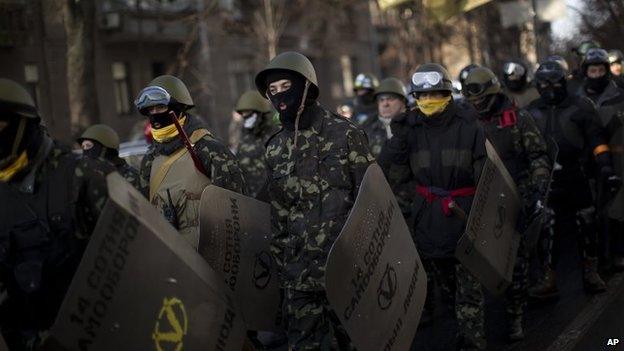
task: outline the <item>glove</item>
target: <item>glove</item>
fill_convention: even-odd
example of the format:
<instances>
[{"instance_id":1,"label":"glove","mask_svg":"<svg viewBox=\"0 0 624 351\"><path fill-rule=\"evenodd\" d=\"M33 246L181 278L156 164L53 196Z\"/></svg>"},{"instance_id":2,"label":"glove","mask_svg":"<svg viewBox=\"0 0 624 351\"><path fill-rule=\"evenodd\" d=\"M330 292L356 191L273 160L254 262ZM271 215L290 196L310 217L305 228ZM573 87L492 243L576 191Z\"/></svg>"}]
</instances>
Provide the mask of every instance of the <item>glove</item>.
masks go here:
<instances>
[{"instance_id":1,"label":"glove","mask_svg":"<svg viewBox=\"0 0 624 351\"><path fill-rule=\"evenodd\" d=\"M622 183L621 178L616 175L613 170L611 166L603 166L600 170L600 176L602 184L604 184L605 188L610 195L615 195L618 191Z\"/></svg>"}]
</instances>

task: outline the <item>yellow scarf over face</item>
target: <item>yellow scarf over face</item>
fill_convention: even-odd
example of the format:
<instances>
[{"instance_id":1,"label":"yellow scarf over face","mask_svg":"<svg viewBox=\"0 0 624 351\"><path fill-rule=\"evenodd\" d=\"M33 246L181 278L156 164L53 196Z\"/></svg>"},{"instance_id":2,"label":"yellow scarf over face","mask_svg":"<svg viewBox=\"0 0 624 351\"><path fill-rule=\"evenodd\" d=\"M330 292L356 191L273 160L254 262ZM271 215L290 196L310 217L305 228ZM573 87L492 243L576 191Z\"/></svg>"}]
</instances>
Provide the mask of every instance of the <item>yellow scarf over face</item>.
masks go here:
<instances>
[{"instance_id":1,"label":"yellow scarf over face","mask_svg":"<svg viewBox=\"0 0 624 351\"><path fill-rule=\"evenodd\" d=\"M430 117L434 115L443 111L447 106L450 102L452 98L450 95L446 97L440 98L417 99L416 101L419 109L425 116Z\"/></svg>"},{"instance_id":2,"label":"yellow scarf over face","mask_svg":"<svg viewBox=\"0 0 624 351\"><path fill-rule=\"evenodd\" d=\"M26 151L23 151L17 159L10 165L0 171L0 182L7 182L11 180L15 174L24 169L28 164L28 157Z\"/></svg>"},{"instance_id":3,"label":"yellow scarf over face","mask_svg":"<svg viewBox=\"0 0 624 351\"><path fill-rule=\"evenodd\" d=\"M174 123L170 125L159 129L152 128L151 131L153 139L158 142L165 142L173 138L179 134L179 133ZM187 117L183 117L179 122L180 126L184 126Z\"/></svg>"}]
</instances>

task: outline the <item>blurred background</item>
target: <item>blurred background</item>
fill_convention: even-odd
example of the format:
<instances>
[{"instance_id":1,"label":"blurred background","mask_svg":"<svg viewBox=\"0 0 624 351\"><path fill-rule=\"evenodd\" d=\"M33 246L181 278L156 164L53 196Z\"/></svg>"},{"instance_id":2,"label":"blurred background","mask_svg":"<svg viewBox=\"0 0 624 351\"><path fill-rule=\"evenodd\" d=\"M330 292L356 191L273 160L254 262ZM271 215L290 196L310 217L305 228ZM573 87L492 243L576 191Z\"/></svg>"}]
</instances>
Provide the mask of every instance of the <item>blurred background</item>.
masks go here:
<instances>
[{"instance_id":1,"label":"blurred background","mask_svg":"<svg viewBox=\"0 0 624 351\"><path fill-rule=\"evenodd\" d=\"M136 95L153 77L163 74L173 74L183 79L190 88L197 106L197 113L204 118L216 135L226 140L235 100L245 91L254 88L253 77L276 53L291 50L299 51L308 56L316 67L320 85L322 103L332 109L339 103L353 96L353 81L358 72L370 72L380 77L395 76L405 80L419 63L430 61L443 63L455 77L468 63L483 64L500 73L504 59L521 59L532 66L553 52L566 57L572 69L579 63L571 50L585 39L597 40L605 49L623 49L624 25L624 1L592 0L308 0L0 0L0 76L13 79L26 85L35 98L52 135L69 142L92 124L105 123L117 130L123 140L143 137L144 120L132 105Z\"/></svg>"}]
</instances>

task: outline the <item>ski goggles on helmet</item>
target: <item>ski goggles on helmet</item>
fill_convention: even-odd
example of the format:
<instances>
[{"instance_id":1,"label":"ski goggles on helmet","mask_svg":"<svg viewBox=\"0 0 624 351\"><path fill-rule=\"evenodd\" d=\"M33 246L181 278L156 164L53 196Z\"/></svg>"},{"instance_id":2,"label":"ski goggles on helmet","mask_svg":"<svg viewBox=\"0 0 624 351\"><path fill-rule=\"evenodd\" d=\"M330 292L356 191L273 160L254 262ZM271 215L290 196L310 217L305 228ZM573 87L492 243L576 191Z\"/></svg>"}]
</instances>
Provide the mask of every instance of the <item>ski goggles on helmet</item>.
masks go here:
<instances>
[{"instance_id":1,"label":"ski goggles on helmet","mask_svg":"<svg viewBox=\"0 0 624 351\"><path fill-rule=\"evenodd\" d=\"M484 83L471 83L467 84L463 87L462 92L465 96L470 97L478 96L483 94L485 92L496 83L493 79L489 81Z\"/></svg>"},{"instance_id":2,"label":"ski goggles on helmet","mask_svg":"<svg viewBox=\"0 0 624 351\"><path fill-rule=\"evenodd\" d=\"M433 87L441 83L444 78L442 74L438 72L432 71L430 72L417 72L412 75L412 81L413 85L417 88L425 88L425 89Z\"/></svg>"},{"instance_id":3,"label":"ski goggles on helmet","mask_svg":"<svg viewBox=\"0 0 624 351\"><path fill-rule=\"evenodd\" d=\"M590 64L598 64L602 63L609 64L609 59L608 54L605 49L593 48L589 50L588 50L586 54L584 59L585 63Z\"/></svg>"},{"instance_id":4,"label":"ski goggles on helmet","mask_svg":"<svg viewBox=\"0 0 624 351\"><path fill-rule=\"evenodd\" d=\"M354 89L374 89L375 85L372 78L364 74L359 74L356 78L354 84Z\"/></svg>"},{"instance_id":5,"label":"ski goggles on helmet","mask_svg":"<svg viewBox=\"0 0 624 351\"><path fill-rule=\"evenodd\" d=\"M565 78L565 72L563 68L558 62L550 61L552 62L543 62L538 69L535 74L535 80L543 82L556 83L560 81Z\"/></svg>"},{"instance_id":6,"label":"ski goggles on helmet","mask_svg":"<svg viewBox=\"0 0 624 351\"><path fill-rule=\"evenodd\" d=\"M508 62L503 66L503 70L504 74L508 77L515 78L519 78L525 75L526 73L526 69L520 64L513 62Z\"/></svg>"},{"instance_id":7,"label":"ski goggles on helmet","mask_svg":"<svg viewBox=\"0 0 624 351\"><path fill-rule=\"evenodd\" d=\"M168 106L171 100L171 96L166 90L161 87L157 86L148 86L141 91L138 96L134 103L137 109L141 111L147 108L160 105Z\"/></svg>"}]
</instances>

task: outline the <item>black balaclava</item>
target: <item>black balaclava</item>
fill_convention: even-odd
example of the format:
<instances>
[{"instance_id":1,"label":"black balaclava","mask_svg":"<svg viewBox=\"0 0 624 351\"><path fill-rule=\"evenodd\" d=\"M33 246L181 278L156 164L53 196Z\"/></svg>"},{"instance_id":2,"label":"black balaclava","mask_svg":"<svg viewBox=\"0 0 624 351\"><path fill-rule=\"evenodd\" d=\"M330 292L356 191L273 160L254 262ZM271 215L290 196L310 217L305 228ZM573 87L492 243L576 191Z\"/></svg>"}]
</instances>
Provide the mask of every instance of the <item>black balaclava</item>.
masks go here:
<instances>
[{"instance_id":1,"label":"black balaclava","mask_svg":"<svg viewBox=\"0 0 624 351\"><path fill-rule=\"evenodd\" d=\"M369 105L376 103L375 94L375 90L366 88L366 93L361 95L357 95L356 98L358 104L366 106Z\"/></svg>"},{"instance_id":2,"label":"black balaclava","mask_svg":"<svg viewBox=\"0 0 624 351\"><path fill-rule=\"evenodd\" d=\"M590 78L586 76L585 79L585 86L586 90L590 91L593 93L601 94L605 89L609 83L610 79L610 75L607 71L603 76L596 78Z\"/></svg>"},{"instance_id":3,"label":"black balaclava","mask_svg":"<svg viewBox=\"0 0 624 351\"><path fill-rule=\"evenodd\" d=\"M286 70L276 70L268 73L266 81L268 87L270 83L285 79L291 80L291 87L287 90L273 95L267 91L268 97L279 114L279 118L284 128L291 130L295 130L295 122L304 92L306 79L299 74ZM299 119L298 129L306 129L310 127L313 120L309 117L307 118L304 110ZM305 105L309 106L314 100L307 98ZM287 107L283 110L279 109L282 103ZM312 91L308 88L308 92Z\"/></svg>"},{"instance_id":4,"label":"black balaclava","mask_svg":"<svg viewBox=\"0 0 624 351\"><path fill-rule=\"evenodd\" d=\"M542 84L537 84L537 89L539 93L542 98L547 104L556 105L563 101L568 95L566 79L561 79L558 83L562 84L560 87L554 87L552 83L549 83L547 87L542 87Z\"/></svg>"},{"instance_id":5,"label":"black balaclava","mask_svg":"<svg viewBox=\"0 0 624 351\"><path fill-rule=\"evenodd\" d=\"M93 144L93 145L90 149L84 150L83 148L83 155L93 159L97 159L104 156L105 150L106 149L101 143L97 141L92 139L87 139L90 140Z\"/></svg>"},{"instance_id":6,"label":"black balaclava","mask_svg":"<svg viewBox=\"0 0 624 351\"><path fill-rule=\"evenodd\" d=\"M479 114L480 118L489 118L493 112L497 110L499 106L503 101L501 94L490 94L485 96L481 99L477 101L470 101Z\"/></svg>"},{"instance_id":7,"label":"black balaclava","mask_svg":"<svg viewBox=\"0 0 624 351\"><path fill-rule=\"evenodd\" d=\"M510 90L515 92L519 92L523 90L526 86L527 85L526 78L527 77L524 77L518 80L505 79L504 85Z\"/></svg>"},{"instance_id":8,"label":"black balaclava","mask_svg":"<svg viewBox=\"0 0 624 351\"><path fill-rule=\"evenodd\" d=\"M161 113L155 114L148 114L148 117L153 128L158 129L169 126L169 125L173 124L173 120L170 114L172 110L179 119L184 110L183 106L173 101L169 104L167 111Z\"/></svg>"}]
</instances>

